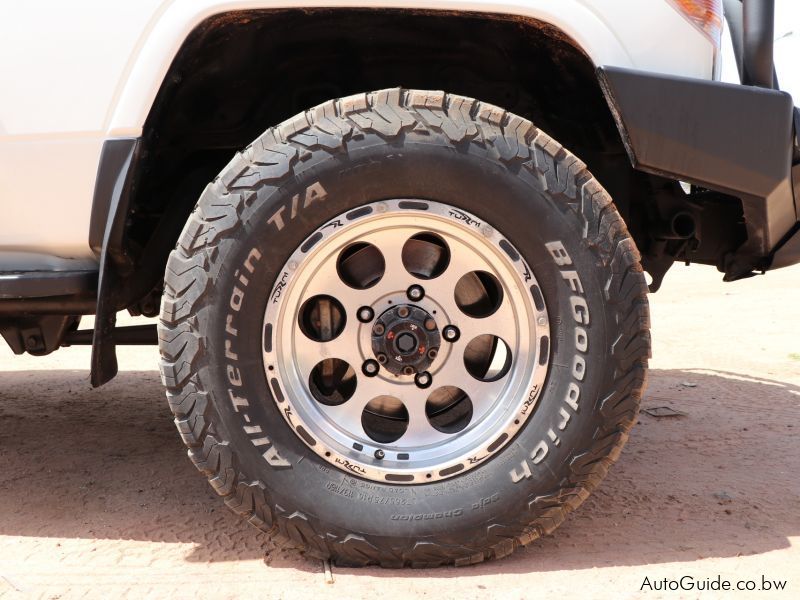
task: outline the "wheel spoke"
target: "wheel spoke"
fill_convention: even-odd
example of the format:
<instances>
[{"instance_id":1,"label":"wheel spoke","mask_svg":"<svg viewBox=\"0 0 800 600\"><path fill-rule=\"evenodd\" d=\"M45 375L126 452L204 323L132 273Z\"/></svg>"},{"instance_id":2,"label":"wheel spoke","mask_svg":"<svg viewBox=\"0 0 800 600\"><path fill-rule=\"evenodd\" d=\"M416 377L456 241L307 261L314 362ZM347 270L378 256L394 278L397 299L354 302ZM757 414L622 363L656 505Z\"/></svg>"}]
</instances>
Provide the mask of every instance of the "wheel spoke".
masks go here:
<instances>
[{"instance_id":1,"label":"wheel spoke","mask_svg":"<svg viewBox=\"0 0 800 600\"><path fill-rule=\"evenodd\" d=\"M400 387L379 377L368 377L359 373L355 392L351 398L342 404L335 406L320 405L320 410L327 415L339 426L345 429L356 433L364 439L369 440L369 435L364 431L362 423L362 414L370 401L381 396L391 396L403 401L410 413L411 399L409 393L414 394L412 386L406 386Z\"/></svg>"},{"instance_id":2,"label":"wheel spoke","mask_svg":"<svg viewBox=\"0 0 800 600\"><path fill-rule=\"evenodd\" d=\"M297 331L295 358L303 379L306 384L313 369L320 361L330 358L340 359L348 363L356 373L360 373L362 359L358 350L358 321L349 318L343 330L335 339L324 342L319 342L309 339L301 332Z\"/></svg>"},{"instance_id":3,"label":"wheel spoke","mask_svg":"<svg viewBox=\"0 0 800 600\"><path fill-rule=\"evenodd\" d=\"M504 388L507 375L496 381L486 382L478 380L469 373L464 365L463 354L466 343L463 339L456 343L445 364L433 374L433 384L428 391L444 386L450 386L458 388L467 394L473 406L473 420L480 419L493 405Z\"/></svg>"},{"instance_id":4,"label":"wheel spoke","mask_svg":"<svg viewBox=\"0 0 800 600\"><path fill-rule=\"evenodd\" d=\"M356 317L356 311L360 306L372 304L376 298L406 289L415 279L405 270L402 261L402 248L404 241L413 234L414 230L406 229L393 230L371 233L359 238L359 242L364 242L374 245L382 254L385 265L384 274L375 285L362 289L352 287L342 280L337 271L334 257L324 268L320 268L310 280L303 293L303 301L320 294L335 297L345 308L348 319Z\"/></svg>"},{"instance_id":5,"label":"wheel spoke","mask_svg":"<svg viewBox=\"0 0 800 600\"><path fill-rule=\"evenodd\" d=\"M450 264L442 274L429 282L427 286L431 294L435 294L437 302L441 304L451 319L455 319L466 316L456 303L455 294L455 289L461 278L475 269L474 264L470 265L469 261L462 256L453 256L451 260Z\"/></svg>"},{"instance_id":6,"label":"wheel spoke","mask_svg":"<svg viewBox=\"0 0 800 600\"><path fill-rule=\"evenodd\" d=\"M443 306L450 315L460 314L460 310L457 306L454 295L454 290L460 278L471 271L472 269L462 264L456 258L451 258L451 263L443 273L427 283L427 288L431 288L431 293L435 293L437 301Z\"/></svg>"},{"instance_id":7,"label":"wheel spoke","mask_svg":"<svg viewBox=\"0 0 800 600\"><path fill-rule=\"evenodd\" d=\"M364 439L369 439L363 429L361 417L364 409L373 396L371 392L363 388L371 386L364 380L373 381L363 376L359 376L355 394L348 401L336 406L331 406L319 404L319 408L321 412L329 417L334 424L346 431L351 432Z\"/></svg>"},{"instance_id":8,"label":"wheel spoke","mask_svg":"<svg viewBox=\"0 0 800 600\"><path fill-rule=\"evenodd\" d=\"M384 275L379 282L368 290L373 298L405 289L412 283L416 281L406 270L402 261L402 249L405 242L416 231L406 228L398 228L371 233L362 237L363 241L373 244L379 249L384 259L385 265Z\"/></svg>"},{"instance_id":9,"label":"wheel spoke","mask_svg":"<svg viewBox=\"0 0 800 600\"><path fill-rule=\"evenodd\" d=\"M439 288L448 292L437 295L437 300L444 308L451 322L439 324L442 328L448 324L456 326L460 332L460 340L467 342L480 335L487 334L495 335L503 339L509 346L514 347L518 334L516 316L511 303L507 297L504 298L495 312L485 317L476 317L466 314L457 305L453 291L460 278L470 270L463 271L451 267L442 275L443 279Z\"/></svg>"},{"instance_id":10,"label":"wheel spoke","mask_svg":"<svg viewBox=\"0 0 800 600\"><path fill-rule=\"evenodd\" d=\"M322 269L310 280L305 288L301 302L319 295L325 295L333 297L341 303L345 310L348 322L357 318L355 313L359 307L370 303L374 298L374 294L371 288L363 290L350 287L340 278L334 266L333 268Z\"/></svg>"},{"instance_id":11,"label":"wheel spoke","mask_svg":"<svg viewBox=\"0 0 800 600\"><path fill-rule=\"evenodd\" d=\"M426 414L425 407L425 400L422 399L412 403L410 402L406 403L409 413L409 420L408 427L404 435L400 438L399 443L406 447L410 447L423 446L436 443L445 439L450 435L436 430L430 423Z\"/></svg>"},{"instance_id":12,"label":"wheel spoke","mask_svg":"<svg viewBox=\"0 0 800 600\"><path fill-rule=\"evenodd\" d=\"M489 334L499 337L512 347L515 345L518 333L514 312L509 302L504 300L496 312L489 316L484 318L476 318L461 314L459 320L461 324L461 334L460 338L468 342L478 335Z\"/></svg>"}]
</instances>

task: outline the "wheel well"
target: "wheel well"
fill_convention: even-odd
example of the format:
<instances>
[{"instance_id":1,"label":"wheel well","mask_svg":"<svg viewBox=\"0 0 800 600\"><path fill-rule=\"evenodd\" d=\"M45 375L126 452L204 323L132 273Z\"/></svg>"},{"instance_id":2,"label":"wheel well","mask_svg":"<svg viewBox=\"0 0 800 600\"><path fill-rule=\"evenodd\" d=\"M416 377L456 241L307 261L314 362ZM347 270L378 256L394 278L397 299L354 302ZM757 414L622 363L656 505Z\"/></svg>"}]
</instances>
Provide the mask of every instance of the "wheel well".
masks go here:
<instances>
[{"instance_id":1,"label":"wheel well","mask_svg":"<svg viewBox=\"0 0 800 600\"><path fill-rule=\"evenodd\" d=\"M126 234L131 256L137 257L139 281L128 287L126 306L138 305L145 314L155 312L166 257L203 188L235 154L269 127L330 98L390 87L443 90L492 103L530 119L581 158L611 193L635 238L639 238L646 218L629 201L630 197L649 198L664 181L632 170L589 58L562 32L542 22L516 17L481 14L399 10L329 9L231 12L208 18L190 34L174 59L144 126L141 159L138 164Z\"/></svg>"}]
</instances>

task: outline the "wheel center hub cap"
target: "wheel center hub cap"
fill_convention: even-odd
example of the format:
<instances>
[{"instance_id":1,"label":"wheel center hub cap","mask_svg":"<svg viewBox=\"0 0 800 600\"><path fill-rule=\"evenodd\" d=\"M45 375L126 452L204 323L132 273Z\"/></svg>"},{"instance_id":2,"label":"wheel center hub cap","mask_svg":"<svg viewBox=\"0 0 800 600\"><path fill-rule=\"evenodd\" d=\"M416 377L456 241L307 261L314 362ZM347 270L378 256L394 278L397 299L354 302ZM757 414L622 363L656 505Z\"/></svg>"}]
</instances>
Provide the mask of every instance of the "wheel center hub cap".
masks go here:
<instances>
[{"instance_id":1,"label":"wheel center hub cap","mask_svg":"<svg viewBox=\"0 0 800 600\"><path fill-rule=\"evenodd\" d=\"M427 370L438 354L441 338L437 323L428 312L415 305L401 305L389 309L382 313L373 326L371 341L373 353L378 361L387 370L393 374L410 376Z\"/></svg>"},{"instance_id":2,"label":"wheel center hub cap","mask_svg":"<svg viewBox=\"0 0 800 600\"><path fill-rule=\"evenodd\" d=\"M407 333L402 333L396 337L396 346L402 354L412 354L418 345L418 340L413 334Z\"/></svg>"}]
</instances>

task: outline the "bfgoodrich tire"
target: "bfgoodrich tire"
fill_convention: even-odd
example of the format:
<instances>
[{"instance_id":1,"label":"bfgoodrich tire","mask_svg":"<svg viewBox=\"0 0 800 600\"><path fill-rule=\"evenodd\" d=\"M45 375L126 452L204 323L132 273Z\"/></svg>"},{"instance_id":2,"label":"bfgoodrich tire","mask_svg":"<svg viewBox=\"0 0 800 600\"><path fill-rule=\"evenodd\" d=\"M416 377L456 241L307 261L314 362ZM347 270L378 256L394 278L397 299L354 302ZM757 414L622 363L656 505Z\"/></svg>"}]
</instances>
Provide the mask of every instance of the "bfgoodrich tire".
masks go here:
<instances>
[{"instance_id":1,"label":"bfgoodrich tire","mask_svg":"<svg viewBox=\"0 0 800 600\"><path fill-rule=\"evenodd\" d=\"M636 248L612 202L581 161L528 121L489 104L439 92L392 89L327 102L267 131L234 159L205 190L168 261L159 329L162 377L178 428L192 459L232 510L263 530L277 529L306 546L311 554L349 565L415 566L462 565L502 556L557 527L596 487L617 457L637 416L649 352L647 289Z\"/></svg>"}]
</instances>

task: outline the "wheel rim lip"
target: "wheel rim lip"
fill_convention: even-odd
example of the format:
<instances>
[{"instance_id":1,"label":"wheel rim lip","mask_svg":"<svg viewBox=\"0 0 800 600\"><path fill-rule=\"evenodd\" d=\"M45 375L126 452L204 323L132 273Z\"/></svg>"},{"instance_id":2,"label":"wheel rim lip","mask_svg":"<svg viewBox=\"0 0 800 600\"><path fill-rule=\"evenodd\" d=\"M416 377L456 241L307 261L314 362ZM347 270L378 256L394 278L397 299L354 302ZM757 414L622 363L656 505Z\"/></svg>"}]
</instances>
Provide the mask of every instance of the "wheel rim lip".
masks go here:
<instances>
[{"instance_id":1,"label":"wheel rim lip","mask_svg":"<svg viewBox=\"0 0 800 600\"><path fill-rule=\"evenodd\" d=\"M549 352L541 356L540 337L550 335L547 311L536 307L530 291L537 283L532 271L518 252L515 261L499 244L511 245L497 230L461 209L433 201L397 199L366 204L372 211L342 226L344 213L328 223L339 222L339 227L329 228L326 224L306 239L319 238L313 247L304 252L305 241L295 250L279 273L265 311L263 325L272 324L273 338L271 345L262 345L265 374L270 385L280 387L281 393L274 396L283 417L303 442L323 459L346 471L375 481L408 484L436 481L465 472L483 462L506 445L523 426L532 413L548 371ZM516 341L505 340L511 349L514 363L521 356L526 357L523 366L512 364L502 388L478 422L472 422L448 440L411 448L395 443L381 444L357 432L348 431L331 419L309 392L308 383L292 357L299 345L313 343L296 326L298 308L310 295L306 293L311 282L341 250L375 229L375 225L381 219L381 224L376 230L412 229L437 233L447 239L456 234L477 253L488 255L501 263L500 274L492 263L476 265L473 270L485 270L488 265L504 289L504 302L509 302L515 317ZM445 318L437 321L440 331L446 324L457 322L429 290L434 288L437 278L424 280L407 273L392 292L382 294L379 301L408 303L406 292L410 283L420 283L426 290L425 296L414 304ZM358 327L358 351L364 359L371 358L371 324L360 323L354 312L346 315L346 327ZM463 356L452 356L454 344L442 340L439 355L430 369L434 383L426 392L430 393L437 388L436 375L451 360L463 360ZM377 378L382 378L387 386L385 394L397 397L401 386L414 387L413 378L400 385L382 369ZM362 377L361 364L351 364L360 383ZM386 454L382 460L374 459L374 452L379 449ZM424 203L428 209L402 207ZM399 460L397 454L412 455L409 459ZM353 442L362 445L362 451L353 449ZM468 343L462 330L459 342ZM377 302L370 304L378 315ZM395 276L387 271L383 278ZM316 443L310 444L305 433Z\"/></svg>"}]
</instances>

